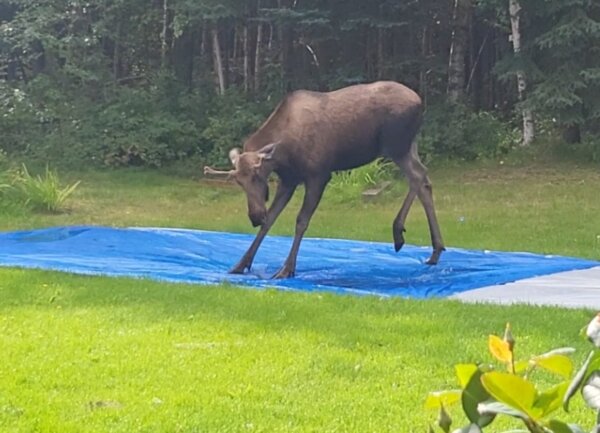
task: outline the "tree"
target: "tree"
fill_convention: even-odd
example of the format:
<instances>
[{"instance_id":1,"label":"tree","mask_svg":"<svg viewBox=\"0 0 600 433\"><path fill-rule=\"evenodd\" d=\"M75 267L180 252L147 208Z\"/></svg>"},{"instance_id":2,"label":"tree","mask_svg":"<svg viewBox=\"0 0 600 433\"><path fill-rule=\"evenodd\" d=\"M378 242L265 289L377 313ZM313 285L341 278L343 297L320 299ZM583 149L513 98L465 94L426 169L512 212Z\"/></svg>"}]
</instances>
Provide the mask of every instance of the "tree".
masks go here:
<instances>
[{"instance_id":1,"label":"tree","mask_svg":"<svg viewBox=\"0 0 600 433\"><path fill-rule=\"evenodd\" d=\"M465 75L465 64L468 40L469 24L472 7L471 0L454 0L454 9L452 23L452 40L450 49L448 71L448 97L451 102L456 103L464 98L464 90L466 82Z\"/></svg>"},{"instance_id":2,"label":"tree","mask_svg":"<svg viewBox=\"0 0 600 433\"><path fill-rule=\"evenodd\" d=\"M519 56L521 52L521 19L520 14L522 9L519 0L509 0L509 13L511 24L511 30L512 42L515 55ZM530 107L524 107L522 111L523 123L523 133L522 144L525 146L529 145L535 137L533 114ZM521 103L525 98L525 93L527 89L527 83L524 70L516 70L517 82L518 96Z\"/></svg>"}]
</instances>

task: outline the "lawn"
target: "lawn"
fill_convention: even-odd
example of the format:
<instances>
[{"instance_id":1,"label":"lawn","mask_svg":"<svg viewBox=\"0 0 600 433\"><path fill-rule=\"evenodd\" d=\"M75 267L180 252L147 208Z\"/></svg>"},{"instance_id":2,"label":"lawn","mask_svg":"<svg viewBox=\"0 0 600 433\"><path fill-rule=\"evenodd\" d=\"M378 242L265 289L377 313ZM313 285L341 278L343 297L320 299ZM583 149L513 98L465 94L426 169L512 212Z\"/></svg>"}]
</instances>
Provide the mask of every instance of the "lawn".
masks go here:
<instances>
[{"instance_id":1,"label":"lawn","mask_svg":"<svg viewBox=\"0 0 600 433\"><path fill-rule=\"evenodd\" d=\"M519 306L468 305L444 300L424 301L241 289L229 286L211 287L169 284L138 280L83 277L50 272L0 269L0 432L423 432L436 415L422 408L427 391L456 387L452 365L459 362L487 361L486 342L488 333L501 333L506 321L513 323L518 355L523 357L570 344L578 349L575 359L580 362L589 346L578 337L580 328L590 320L591 311ZM551 166L448 166L431 170L440 222L447 245L482 249L519 250L597 258L600 254L598 218L600 179L597 169L557 163ZM245 215L245 201L238 188L147 171L65 173L68 180L83 180L64 214L48 215L22 212L0 215L0 231L56 225L87 224L183 227L246 232L252 230ZM307 235L391 241L391 222L400 205L406 186L402 182L376 201L365 204L357 198L346 199L334 188L327 192ZM408 221L407 242L426 245L429 237L423 213L417 202ZM290 235L299 201L297 197L274 228L272 233ZM591 416L576 398L571 419L591 426Z\"/></svg>"}]
</instances>

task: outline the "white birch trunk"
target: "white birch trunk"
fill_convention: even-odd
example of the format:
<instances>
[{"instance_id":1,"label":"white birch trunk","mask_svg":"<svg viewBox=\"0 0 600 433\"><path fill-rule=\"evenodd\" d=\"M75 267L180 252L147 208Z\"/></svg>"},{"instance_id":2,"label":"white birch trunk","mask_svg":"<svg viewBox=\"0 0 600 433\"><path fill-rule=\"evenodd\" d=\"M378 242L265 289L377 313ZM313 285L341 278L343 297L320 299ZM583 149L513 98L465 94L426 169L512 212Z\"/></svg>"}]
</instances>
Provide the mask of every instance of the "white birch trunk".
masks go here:
<instances>
[{"instance_id":1,"label":"white birch trunk","mask_svg":"<svg viewBox=\"0 0 600 433\"><path fill-rule=\"evenodd\" d=\"M259 22L257 27L256 48L255 52L254 75L254 91L259 92L261 84L262 55L262 49L263 27L263 23Z\"/></svg>"},{"instance_id":2,"label":"white birch trunk","mask_svg":"<svg viewBox=\"0 0 600 433\"><path fill-rule=\"evenodd\" d=\"M221 96L225 93L225 79L223 67L223 63L220 45L219 40L219 34L218 29L216 26L212 29L213 49L214 57L215 71L217 75L218 83L218 91Z\"/></svg>"},{"instance_id":3,"label":"white birch trunk","mask_svg":"<svg viewBox=\"0 0 600 433\"><path fill-rule=\"evenodd\" d=\"M468 28L472 6L472 0L454 0L453 23L453 27L451 39L451 44L449 56L447 92L448 98L452 103L456 103L464 99L465 95L465 61L467 49L468 35Z\"/></svg>"},{"instance_id":4,"label":"white birch trunk","mask_svg":"<svg viewBox=\"0 0 600 433\"><path fill-rule=\"evenodd\" d=\"M509 11L511 23L513 49L516 55L521 51L520 13L521 9L519 0L509 0ZM524 109L522 113L523 119L523 136L522 145L525 146L530 145L535 136L535 129L532 110L528 109ZM518 96L520 101L524 101L527 84L525 73L522 71L517 71Z\"/></svg>"}]
</instances>

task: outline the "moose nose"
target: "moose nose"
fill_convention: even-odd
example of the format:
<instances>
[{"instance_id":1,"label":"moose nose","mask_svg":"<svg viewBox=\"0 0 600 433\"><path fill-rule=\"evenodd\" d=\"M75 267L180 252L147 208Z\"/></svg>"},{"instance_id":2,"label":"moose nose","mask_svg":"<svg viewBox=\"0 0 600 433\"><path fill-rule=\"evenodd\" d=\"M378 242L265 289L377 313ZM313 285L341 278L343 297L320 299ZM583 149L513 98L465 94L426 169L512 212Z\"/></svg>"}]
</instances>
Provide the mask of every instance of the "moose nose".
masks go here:
<instances>
[{"instance_id":1,"label":"moose nose","mask_svg":"<svg viewBox=\"0 0 600 433\"><path fill-rule=\"evenodd\" d=\"M261 226L265 223L266 219L266 213L260 213L256 214L252 213L254 214L249 214L249 218L253 226L254 227Z\"/></svg>"}]
</instances>

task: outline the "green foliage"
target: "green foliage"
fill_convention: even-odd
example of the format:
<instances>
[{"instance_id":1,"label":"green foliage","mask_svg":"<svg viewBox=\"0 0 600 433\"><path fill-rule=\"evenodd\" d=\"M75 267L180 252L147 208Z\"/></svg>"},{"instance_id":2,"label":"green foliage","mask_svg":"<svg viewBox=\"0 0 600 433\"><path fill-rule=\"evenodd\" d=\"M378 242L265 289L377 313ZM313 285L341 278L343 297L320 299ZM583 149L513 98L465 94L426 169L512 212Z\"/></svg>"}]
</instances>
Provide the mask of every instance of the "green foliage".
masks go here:
<instances>
[{"instance_id":1,"label":"green foliage","mask_svg":"<svg viewBox=\"0 0 600 433\"><path fill-rule=\"evenodd\" d=\"M207 123L201 134L204 145L206 159L210 164L221 165L230 165L228 158L229 150L234 147L241 147L243 139L258 128L266 116L265 109L258 104L247 101L241 93L231 91L216 100L207 119Z\"/></svg>"},{"instance_id":2,"label":"green foliage","mask_svg":"<svg viewBox=\"0 0 600 433\"><path fill-rule=\"evenodd\" d=\"M464 105L439 104L427 107L424 123L419 141L419 150L426 161L436 157L444 157L452 159L472 160L502 156L509 152L518 142L519 134L508 125L502 122L492 114L487 112L474 112Z\"/></svg>"},{"instance_id":3,"label":"green foliage","mask_svg":"<svg viewBox=\"0 0 600 433\"><path fill-rule=\"evenodd\" d=\"M457 374L462 390L462 408L470 424L456 432L480 432L493 421L498 414L515 418L522 422L527 430L532 433L579 433L583 431L580 427L551 417L562 405L567 411L569 401L580 388L583 397L588 406L600 412L600 313L587 325L586 336L595 346L576 376L569 382L574 366L569 356L575 350L571 348L561 348L517 362L514 358L515 340L508 324L503 339L490 334L488 345L489 350L495 359L505 365L508 372L498 371L491 366L483 364L456 365ZM457 402L455 390L431 393L425 403L426 408L439 408L438 426L444 431L448 433L452 422L445 408L449 405ZM532 379L534 371L542 369L560 379L554 385L542 390ZM600 424L600 416L593 430L598 431Z\"/></svg>"},{"instance_id":4,"label":"green foliage","mask_svg":"<svg viewBox=\"0 0 600 433\"><path fill-rule=\"evenodd\" d=\"M596 162L600 162L600 134L596 135L590 135L583 137L580 143L576 143L571 146L573 151L575 155L579 156L582 160L590 160Z\"/></svg>"},{"instance_id":5,"label":"green foliage","mask_svg":"<svg viewBox=\"0 0 600 433\"><path fill-rule=\"evenodd\" d=\"M103 165L112 166L160 166L189 159L208 159L210 163L225 163L226 150L236 145L262 121L284 92L297 88L325 90L380 79L401 81L420 92L429 109L421 147L427 158L474 159L496 157L510 151L517 139L512 127L500 120L525 105L535 111L537 121L546 122L553 118L561 126L579 126L583 136L597 135L600 116L600 22L597 3L589 0L522 0L523 50L515 56L505 38L510 27L505 0L473 1L464 91L477 111L434 103L447 95L449 43L452 36L453 2L435 0L396 2L388 0L335 2L282 0L278 2L195 0L160 1L128 0L72 2L53 0L43 2L11 0L0 5L0 127L6 152L59 166ZM217 96L213 37L218 36L226 96ZM525 71L529 83L526 101L517 104L515 71Z\"/></svg>"},{"instance_id":6,"label":"green foliage","mask_svg":"<svg viewBox=\"0 0 600 433\"><path fill-rule=\"evenodd\" d=\"M165 95L166 88L155 92L152 88L147 90L141 89L131 89L118 92L115 99L110 100L96 112L89 113L92 127L80 141L80 146L86 146L85 152L93 159L99 159L105 165L113 167L139 165L158 167L171 161L180 160L200 152L200 143L199 139L201 124L181 108L167 109L167 107L188 104L180 90L175 88L172 95ZM199 107L205 106L201 100L197 100ZM170 97L176 101L169 101Z\"/></svg>"},{"instance_id":7,"label":"green foliage","mask_svg":"<svg viewBox=\"0 0 600 433\"><path fill-rule=\"evenodd\" d=\"M377 159L371 163L354 169L335 173L328 187L328 196L334 201L339 203L344 202L353 201L357 199L365 189L379 185L384 181L393 179L398 173L398 168L392 161L381 159Z\"/></svg>"},{"instance_id":8,"label":"green foliage","mask_svg":"<svg viewBox=\"0 0 600 433\"><path fill-rule=\"evenodd\" d=\"M35 210L44 211L55 213L61 211L64 207L64 203L79 185L79 181L63 187L57 173L46 167L44 175L31 175L24 164L22 170L15 175L11 187L16 188L20 191L26 205L31 207Z\"/></svg>"},{"instance_id":9,"label":"green foliage","mask_svg":"<svg viewBox=\"0 0 600 433\"><path fill-rule=\"evenodd\" d=\"M587 0L552 1L541 4L536 0L530 0L533 6L530 12L532 23L527 51L538 67L540 74L535 79L527 103L532 108L541 115L554 118L562 125L578 125L585 131L592 131L597 118L598 97L600 90L600 76L597 72L600 65L600 17L597 12L597 6Z\"/></svg>"}]
</instances>

